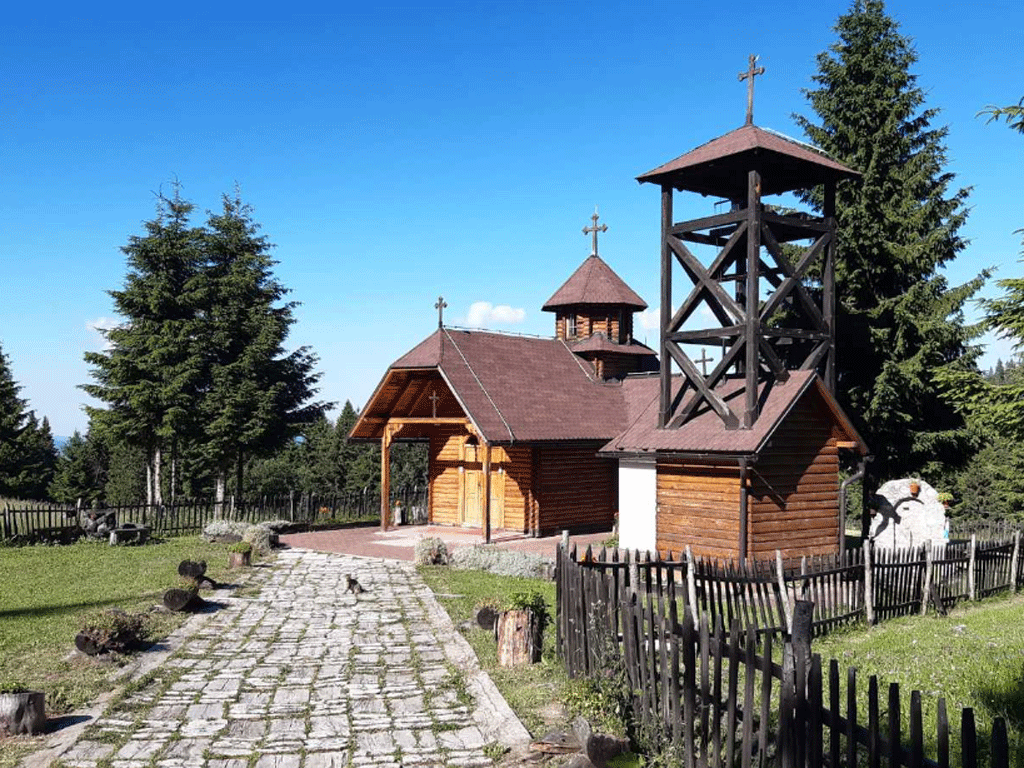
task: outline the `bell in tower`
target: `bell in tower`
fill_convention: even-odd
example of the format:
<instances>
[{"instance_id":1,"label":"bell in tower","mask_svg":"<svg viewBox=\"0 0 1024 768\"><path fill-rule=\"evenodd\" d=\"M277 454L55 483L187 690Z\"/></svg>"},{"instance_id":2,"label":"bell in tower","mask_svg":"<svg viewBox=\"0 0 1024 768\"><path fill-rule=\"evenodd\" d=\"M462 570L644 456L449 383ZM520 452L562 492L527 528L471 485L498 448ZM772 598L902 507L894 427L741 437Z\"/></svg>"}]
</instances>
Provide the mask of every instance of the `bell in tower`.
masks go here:
<instances>
[{"instance_id":1,"label":"bell in tower","mask_svg":"<svg viewBox=\"0 0 1024 768\"><path fill-rule=\"evenodd\" d=\"M757 420L766 391L775 381L785 381L792 370L818 371L830 393L835 387L835 191L837 182L860 175L812 146L753 124L753 79L764 72L751 55L748 70L739 76L748 83L747 120L742 126L638 177L637 181L661 186L661 371L658 427L675 429L699 412L711 408L728 428L750 429ZM677 223L673 216L673 196L678 190L728 200L729 211ZM822 186L823 217L767 204L765 197ZM722 357L709 373L699 370L690 353L707 346L722 349ZM712 327L692 328L706 316L715 319ZM673 385L673 369L684 374L682 386ZM681 272L683 288L674 294L674 276Z\"/></svg>"}]
</instances>

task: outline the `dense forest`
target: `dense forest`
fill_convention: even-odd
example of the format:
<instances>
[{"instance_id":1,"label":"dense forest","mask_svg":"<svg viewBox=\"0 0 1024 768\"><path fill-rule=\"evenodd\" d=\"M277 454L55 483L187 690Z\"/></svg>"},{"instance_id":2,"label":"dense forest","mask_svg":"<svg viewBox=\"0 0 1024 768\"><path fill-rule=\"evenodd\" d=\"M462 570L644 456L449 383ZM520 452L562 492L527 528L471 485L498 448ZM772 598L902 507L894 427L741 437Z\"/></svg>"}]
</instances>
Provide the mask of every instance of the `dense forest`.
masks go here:
<instances>
[{"instance_id":1,"label":"dense forest","mask_svg":"<svg viewBox=\"0 0 1024 768\"><path fill-rule=\"evenodd\" d=\"M835 25L836 41L821 55L806 96L810 112L793 117L809 141L864 175L837 189L836 212L842 245L837 263L837 396L873 450L871 482L916 475L954 496L956 514L1024 518L1024 278L1004 277L994 284L1003 293L995 299L974 298L990 277L987 269L963 285L950 285L943 270L970 246L960 233L969 213L969 188L960 186L946 165L947 129L916 79L914 46L878 0L857 0ZM104 405L90 410L87 434L75 434L57 453L48 422L27 407L0 347L0 497L160 502L177 496L378 490L380 447L349 444L344 438L358 414L348 402L334 422L324 415L334 404L317 401L317 358L309 348L286 351L285 343L294 318L286 288L275 279L269 244L237 193L224 196L221 209L194 225L194 206L175 189L171 197L158 196L156 216L123 247L128 267L123 289L108 291L123 323L107 332L108 349L86 354L93 378L81 387ZM422 444L395 447L393 484L425 484L426 460ZM1013 357L983 372L978 339L988 330L1012 341ZM1019 104L982 108L995 130L1024 131L1024 98ZM965 306L977 300L984 315L976 324L965 320ZM821 210L819 192L811 191L803 202ZM821 290L813 274L807 275L808 291Z\"/></svg>"}]
</instances>

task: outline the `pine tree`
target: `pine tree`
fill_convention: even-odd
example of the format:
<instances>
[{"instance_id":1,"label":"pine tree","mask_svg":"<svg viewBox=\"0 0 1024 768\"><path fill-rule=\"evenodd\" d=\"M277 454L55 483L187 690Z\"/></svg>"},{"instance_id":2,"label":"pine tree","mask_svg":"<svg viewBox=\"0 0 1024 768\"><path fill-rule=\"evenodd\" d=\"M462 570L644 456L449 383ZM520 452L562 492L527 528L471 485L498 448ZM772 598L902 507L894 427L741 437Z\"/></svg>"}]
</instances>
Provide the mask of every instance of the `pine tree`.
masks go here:
<instances>
[{"instance_id":1,"label":"pine tree","mask_svg":"<svg viewBox=\"0 0 1024 768\"><path fill-rule=\"evenodd\" d=\"M24 461L22 437L26 427L25 400L18 397L21 387L14 381L7 356L0 345L0 497L20 497Z\"/></svg>"},{"instance_id":2,"label":"pine tree","mask_svg":"<svg viewBox=\"0 0 1024 768\"><path fill-rule=\"evenodd\" d=\"M109 408L90 412L107 438L144 450L147 460L146 498L151 503L162 503L164 452L184 436L196 434L197 399L203 372L197 314L198 298L203 286L201 232L189 225L193 204L181 198L177 185L172 198L158 197L156 218L144 224L146 235L132 236L122 250L126 254L129 269L123 290L109 290L116 309L126 322L105 333L111 348L105 352L86 352L85 359L92 367L93 384L81 385L88 394L106 403Z\"/></svg>"},{"instance_id":3,"label":"pine tree","mask_svg":"<svg viewBox=\"0 0 1024 768\"><path fill-rule=\"evenodd\" d=\"M91 471L90 447L85 438L76 430L61 449L49 491L50 498L62 503L74 503L81 498L86 505L91 505L92 501L100 496L100 486L95 484Z\"/></svg>"},{"instance_id":4,"label":"pine tree","mask_svg":"<svg viewBox=\"0 0 1024 768\"><path fill-rule=\"evenodd\" d=\"M819 56L815 87L805 92L816 118L794 117L813 143L864 175L860 181L840 183L837 193L837 222L840 240L836 270L837 312L837 396L854 419L875 455L874 473L882 478L920 472L928 477L961 463L970 440L961 416L939 396L932 377L937 368L976 355L970 345L975 330L964 325L962 307L984 282L985 273L964 286L951 288L937 270L954 259L966 244L959 233L967 215L967 189L952 189L953 175L946 170L945 127L932 127L938 110L923 107L925 95L911 70L917 59L910 39L900 34L898 24L886 14L882 0L855 0L849 12L840 17L835 28L839 40ZM807 199L820 206L819 192Z\"/></svg>"},{"instance_id":5,"label":"pine tree","mask_svg":"<svg viewBox=\"0 0 1024 768\"><path fill-rule=\"evenodd\" d=\"M232 197L225 194L221 212L209 215L204 245L208 266L202 295L206 321L206 377L210 383L201 403L204 425L203 440L208 456L218 472L218 495L222 497L228 471L234 466L236 477L236 493L242 495L244 462L251 457L268 454L287 445L298 433L301 425L320 419L329 404L311 402L320 374L313 371L318 358L305 346L286 354L283 346L294 320L294 302L282 302L287 291L273 276L268 240L259 233L259 225L253 221L251 207L243 203L237 193Z\"/></svg>"},{"instance_id":6,"label":"pine tree","mask_svg":"<svg viewBox=\"0 0 1024 768\"><path fill-rule=\"evenodd\" d=\"M48 498L49 486L53 478L57 458L57 454L49 422L45 416L40 423L33 411L28 411L26 422L18 441L18 449L21 457L20 468L15 485L16 495L22 498L37 500L44 500Z\"/></svg>"}]
</instances>

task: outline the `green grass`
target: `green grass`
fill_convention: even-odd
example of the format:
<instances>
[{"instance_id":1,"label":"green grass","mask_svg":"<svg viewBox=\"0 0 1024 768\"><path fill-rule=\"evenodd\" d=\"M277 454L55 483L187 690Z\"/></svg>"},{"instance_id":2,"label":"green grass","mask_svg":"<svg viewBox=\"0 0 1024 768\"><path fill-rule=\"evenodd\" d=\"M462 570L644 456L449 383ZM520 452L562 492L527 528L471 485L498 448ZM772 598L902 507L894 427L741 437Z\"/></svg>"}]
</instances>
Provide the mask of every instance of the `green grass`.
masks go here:
<instances>
[{"instance_id":1,"label":"green grass","mask_svg":"<svg viewBox=\"0 0 1024 768\"><path fill-rule=\"evenodd\" d=\"M111 547L104 542L81 542L68 546L0 547L0 681L46 691L48 715L62 714L86 704L108 688L117 665L68 656L74 649L74 637L91 614L110 608L119 608L129 612L144 610L159 602L165 589L179 585L177 565L182 559L208 560L212 578L229 580L224 571L228 558L223 545L212 545L197 537L186 537L140 546ZM182 616L159 614L149 639L165 635L183 621Z\"/></svg>"},{"instance_id":2,"label":"green grass","mask_svg":"<svg viewBox=\"0 0 1024 768\"><path fill-rule=\"evenodd\" d=\"M487 672L513 710L534 737L544 736L545 721L540 712L544 706L560 699L567 679L564 669L557 657L555 646L556 634L554 623L554 582L503 576L477 571L459 570L436 566L420 566L419 572L475 651L483 669ZM472 621L475 608L482 603L501 604L514 594L534 589L544 596L551 620L545 631L543 656L541 663L511 668L500 667L497 662L496 644L492 633L482 630L474 622L471 628L460 626L465 622Z\"/></svg>"},{"instance_id":3,"label":"green grass","mask_svg":"<svg viewBox=\"0 0 1024 768\"><path fill-rule=\"evenodd\" d=\"M933 755L937 699L944 696L957 751L959 747L960 711L966 707L974 707L982 754L986 754L993 717L1005 717L1011 744L1011 764L1024 765L1024 595L963 604L946 617L908 617L892 620L868 629L860 627L813 641L813 651L826 660L833 657L839 660L844 703L846 667L858 668L859 713L866 717L868 676L878 675L883 724L886 720L888 684L900 683L903 732L908 732L910 694L914 689L922 692L924 732Z\"/></svg>"}]
</instances>

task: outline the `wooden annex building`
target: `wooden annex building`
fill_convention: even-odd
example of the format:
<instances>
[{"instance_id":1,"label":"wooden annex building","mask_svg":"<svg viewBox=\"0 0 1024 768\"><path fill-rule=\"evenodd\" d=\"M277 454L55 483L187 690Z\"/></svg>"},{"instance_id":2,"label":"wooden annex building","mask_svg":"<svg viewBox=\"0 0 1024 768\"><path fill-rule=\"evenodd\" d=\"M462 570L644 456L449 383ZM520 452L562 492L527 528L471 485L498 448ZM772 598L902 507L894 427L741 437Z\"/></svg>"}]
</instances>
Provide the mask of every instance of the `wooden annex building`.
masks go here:
<instances>
[{"instance_id":1,"label":"wooden annex building","mask_svg":"<svg viewBox=\"0 0 1024 768\"><path fill-rule=\"evenodd\" d=\"M562 530L608 529L617 518L620 547L677 552L689 545L695 554L721 558L763 558L780 549L786 557L838 552L842 545L839 468L842 451L861 462L869 450L835 399L835 188L859 175L813 147L752 124L752 95L746 124L637 178L661 189L661 333L658 353L632 339L633 315L648 305L598 256L595 213L593 252L542 307L555 315L553 338L534 338L484 331L440 327L388 369L350 434L353 439L382 441L382 486L388 487L388 448L393 440L429 441L429 518L431 523L482 528L487 540L493 527L535 536ZM725 211L682 222L672 216L676 192L698 193L729 204ZM822 217L772 206L765 197L819 187L825 204ZM722 352L713 361L706 348Z\"/></svg>"}]
</instances>

